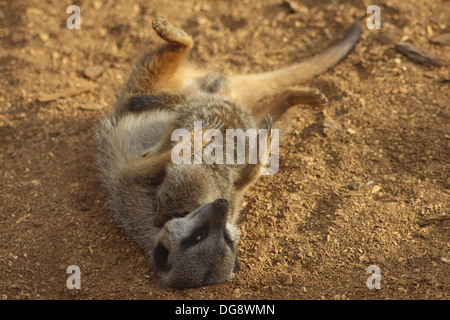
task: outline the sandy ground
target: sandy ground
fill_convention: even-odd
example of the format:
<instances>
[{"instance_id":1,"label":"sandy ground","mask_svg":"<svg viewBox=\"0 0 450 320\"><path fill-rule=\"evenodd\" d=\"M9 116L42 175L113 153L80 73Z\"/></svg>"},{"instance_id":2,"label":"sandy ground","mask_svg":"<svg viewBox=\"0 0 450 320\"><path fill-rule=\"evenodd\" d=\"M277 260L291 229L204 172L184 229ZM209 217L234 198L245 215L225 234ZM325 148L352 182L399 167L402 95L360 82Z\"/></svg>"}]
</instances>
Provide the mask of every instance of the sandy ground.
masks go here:
<instances>
[{"instance_id":1,"label":"sandy ground","mask_svg":"<svg viewBox=\"0 0 450 320\"><path fill-rule=\"evenodd\" d=\"M244 203L240 252L241 271L235 280L223 284L194 289L176 290L162 287L142 252L123 232L109 214L94 162L95 146L92 137L94 127L102 115L108 112L134 61L145 47L161 43L151 28L152 19L161 15L192 34L196 43L190 58L226 73L240 73L269 70L288 65L319 52L340 37L355 17L364 17L371 1L335 1L315 0L293 1L294 11L280 0L196 1L46 1L2 0L0 4L0 194L0 295L2 299L449 299L449 196L450 98L448 65L449 47L430 43L430 38L449 31L450 6L446 0L379 0L382 28L377 30L364 29L356 48L341 64L308 83L326 94L330 102L325 111L297 106L275 125L286 129L280 141L280 170L276 175L263 177L248 193ZM443 59L445 66L435 67L416 63L397 52L394 44L403 39ZM70 30L66 27L67 7L72 4L81 7L81 30ZM66 286L68 265L78 265L81 271L81 290L69 290ZM368 290L366 268L376 264L381 272L381 289ZM38 97L79 87L92 90L41 103ZM96 79L86 78L81 72L90 66L102 66L104 70Z\"/></svg>"}]
</instances>

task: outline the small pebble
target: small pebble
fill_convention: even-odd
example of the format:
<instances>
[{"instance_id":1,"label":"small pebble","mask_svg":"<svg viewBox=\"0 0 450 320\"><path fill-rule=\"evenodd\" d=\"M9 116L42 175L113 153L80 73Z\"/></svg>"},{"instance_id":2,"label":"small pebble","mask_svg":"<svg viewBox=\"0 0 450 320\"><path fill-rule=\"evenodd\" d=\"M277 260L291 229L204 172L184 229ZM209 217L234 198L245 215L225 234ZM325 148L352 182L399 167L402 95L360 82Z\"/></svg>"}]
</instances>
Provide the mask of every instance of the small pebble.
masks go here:
<instances>
[{"instance_id":1,"label":"small pebble","mask_svg":"<svg viewBox=\"0 0 450 320\"><path fill-rule=\"evenodd\" d=\"M360 187L360 183L354 182L355 183L351 183L349 186L350 189L353 190L358 190Z\"/></svg>"},{"instance_id":2,"label":"small pebble","mask_svg":"<svg viewBox=\"0 0 450 320\"><path fill-rule=\"evenodd\" d=\"M288 274L283 277L284 284L289 285L291 285L293 282L292 275L290 274Z\"/></svg>"},{"instance_id":3,"label":"small pebble","mask_svg":"<svg viewBox=\"0 0 450 320\"><path fill-rule=\"evenodd\" d=\"M381 187L377 185L376 185L372 188L371 193L374 194L380 191L381 189Z\"/></svg>"},{"instance_id":4,"label":"small pebble","mask_svg":"<svg viewBox=\"0 0 450 320\"><path fill-rule=\"evenodd\" d=\"M97 65L96 66L92 66L85 69L84 69L82 74L87 78L93 80L99 77L104 71L104 70L103 66Z\"/></svg>"}]
</instances>

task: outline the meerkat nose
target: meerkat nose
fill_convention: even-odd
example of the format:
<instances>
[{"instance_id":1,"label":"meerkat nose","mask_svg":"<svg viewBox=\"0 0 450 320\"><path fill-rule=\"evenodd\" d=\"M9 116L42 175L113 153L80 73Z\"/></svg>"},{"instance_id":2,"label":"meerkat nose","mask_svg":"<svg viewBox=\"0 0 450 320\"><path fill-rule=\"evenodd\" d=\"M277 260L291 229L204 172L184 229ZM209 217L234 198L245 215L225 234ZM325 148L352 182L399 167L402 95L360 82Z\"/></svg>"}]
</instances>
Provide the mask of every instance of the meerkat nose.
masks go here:
<instances>
[{"instance_id":1,"label":"meerkat nose","mask_svg":"<svg viewBox=\"0 0 450 320\"><path fill-rule=\"evenodd\" d=\"M227 218L229 209L229 204L227 200L225 199L216 199L212 204L211 210L213 214L214 224L219 227L224 227L226 223Z\"/></svg>"},{"instance_id":2,"label":"meerkat nose","mask_svg":"<svg viewBox=\"0 0 450 320\"><path fill-rule=\"evenodd\" d=\"M228 201L225 199L217 199L216 201L215 199L214 206L219 207L224 207L228 206Z\"/></svg>"},{"instance_id":3,"label":"meerkat nose","mask_svg":"<svg viewBox=\"0 0 450 320\"><path fill-rule=\"evenodd\" d=\"M217 199L213 202L212 206L212 210L217 218L217 216L223 216L225 220L229 209L229 204L227 200L225 199Z\"/></svg>"}]
</instances>

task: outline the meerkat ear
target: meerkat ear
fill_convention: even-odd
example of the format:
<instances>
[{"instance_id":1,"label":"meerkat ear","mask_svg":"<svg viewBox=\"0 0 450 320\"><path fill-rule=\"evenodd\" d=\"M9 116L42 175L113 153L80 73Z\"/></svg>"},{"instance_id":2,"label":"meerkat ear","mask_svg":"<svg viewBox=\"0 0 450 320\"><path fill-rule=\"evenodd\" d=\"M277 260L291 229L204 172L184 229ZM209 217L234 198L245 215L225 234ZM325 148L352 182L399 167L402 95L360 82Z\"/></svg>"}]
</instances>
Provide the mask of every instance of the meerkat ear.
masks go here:
<instances>
[{"instance_id":1,"label":"meerkat ear","mask_svg":"<svg viewBox=\"0 0 450 320\"><path fill-rule=\"evenodd\" d=\"M168 263L169 250L160 242L159 242L156 246L153 253L154 267L159 271L169 271L171 268Z\"/></svg>"}]
</instances>

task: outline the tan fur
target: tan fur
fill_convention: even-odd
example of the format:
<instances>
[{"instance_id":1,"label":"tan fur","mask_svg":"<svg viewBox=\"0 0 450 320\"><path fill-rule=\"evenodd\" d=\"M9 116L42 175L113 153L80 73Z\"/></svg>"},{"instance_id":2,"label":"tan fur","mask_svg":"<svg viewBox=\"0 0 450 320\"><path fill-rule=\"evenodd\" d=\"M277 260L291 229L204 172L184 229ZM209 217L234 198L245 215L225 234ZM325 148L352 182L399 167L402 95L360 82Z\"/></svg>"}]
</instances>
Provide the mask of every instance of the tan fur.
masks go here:
<instances>
[{"instance_id":1,"label":"tan fur","mask_svg":"<svg viewBox=\"0 0 450 320\"><path fill-rule=\"evenodd\" d=\"M326 97L316 89L291 87L333 66L349 52L359 37L360 29L356 21L341 41L323 53L295 65L271 72L257 74L228 76L199 69L188 62L186 58L193 44L192 37L161 19L154 19L153 26L155 32L166 42L159 48L145 52L135 65L129 78L119 94L117 103L111 115L103 120L97 133L99 154L97 162L108 194L108 201L115 216L140 246L159 271L165 284L176 287L190 287L222 282L233 278L237 270L236 252L239 239L238 222L241 198L244 193L258 178L263 167L262 163L250 164L247 155L245 164L183 164L177 165L171 162L172 148L178 143L170 140L173 130L183 128L190 130L192 140L194 121L202 121L204 134L206 129L215 128L224 134L226 129L247 129L267 128L269 133L267 137L269 145L271 141L272 118L276 119L293 105L304 104L322 108L327 102ZM261 106L261 100L267 97L272 98ZM204 142L202 147L206 147L210 142Z\"/></svg>"}]
</instances>

